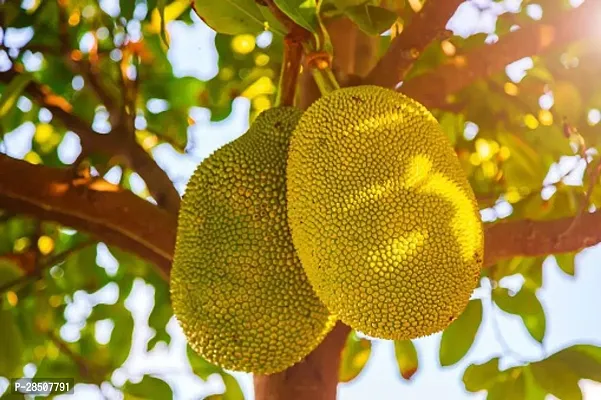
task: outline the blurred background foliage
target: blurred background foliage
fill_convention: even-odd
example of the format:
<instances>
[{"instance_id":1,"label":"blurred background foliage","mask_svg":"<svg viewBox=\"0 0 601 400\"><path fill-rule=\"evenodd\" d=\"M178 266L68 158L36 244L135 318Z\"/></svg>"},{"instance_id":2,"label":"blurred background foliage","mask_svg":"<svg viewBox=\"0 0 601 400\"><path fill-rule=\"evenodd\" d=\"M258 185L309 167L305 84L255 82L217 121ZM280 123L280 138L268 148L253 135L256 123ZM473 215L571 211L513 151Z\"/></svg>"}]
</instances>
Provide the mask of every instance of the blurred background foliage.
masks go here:
<instances>
[{"instance_id":1,"label":"blurred background foliage","mask_svg":"<svg viewBox=\"0 0 601 400\"><path fill-rule=\"evenodd\" d=\"M69 168L82 160L62 155L61 147L78 147L79 136L46 108L50 105L62 108L101 135L108 133L116 116L129 106L136 142L148 152L163 143L186 155L202 144L190 142L189 128L195 124L194 113L199 107L210 111L210 121L222 121L232 113L232 102L240 96L250 100L250 120L274 103L283 45L283 28L262 3L251 0L217 1L197 0L195 13L188 0L130 0L110 1L78 0L9 0L1 6L0 67L0 137L15 135L32 146L21 158L31 163ZM128 398L171 398L172 389L161 376L149 374L134 382L114 378L130 354L134 322L128 297L137 281L151 285L155 301L146 321L152 332L144 352L170 343L169 322L172 318L167 284L151 264L56 223L41 221L0 210L0 376L75 377L77 382L97 385L105 393L121 392ZM447 108L432 110L451 140L481 204L483 220L548 219L576 215L590 186L590 210L601 206L598 157L601 87L598 75L601 58L598 43L580 42L547 54L522 60L517 76L498 73L455 94ZM534 341L543 343L546 330L545 311L536 295L542 284L543 257L531 258L516 257L483 271L482 296L472 300L465 313L442 334L439 356L441 366L454 365L466 355L478 334L484 308L490 313L506 313L519 316ZM565 400L581 398L579 379L601 380L601 348L582 343L502 371L497 357L466 369L463 379L467 392L488 391L488 399L544 399L548 393ZM316 34L328 18L347 17L364 33L376 39L379 55L385 51L393 35L401 30L424 4L417 0L326 0L318 6L314 0L275 0L275 4L300 25ZM432 42L420 56L405 79L417 77L473 49L492 42L518 27L571 8L567 0L522 1L521 6L498 15L495 32L458 35ZM217 32L214 43L218 58L218 74L206 81L174 74L169 51L169 23L176 20L187 24L200 23L196 11ZM121 158L94 151L84 154L93 172L148 199L150 193L136 172L123 165ZM188 349L189 370L201 379L221 376L221 390L205 398L243 399L242 391L235 376L210 364ZM371 355L371 340L353 332L342 354L341 383L357 378ZM419 367L417 348L409 341L394 343L400 379L410 380ZM567 276L575 275L575 253L554 256ZM505 287L500 281L513 276L523 277L523 285ZM26 89L32 82L44 89L42 99ZM35 125L34 135L21 134L25 125ZM8 140L1 141L0 152L9 153ZM87 303L84 308L73 306L78 301ZM499 2L482 2L493 8ZM327 49L329 39L320 37Z\"/></svg>"}]
</instances>

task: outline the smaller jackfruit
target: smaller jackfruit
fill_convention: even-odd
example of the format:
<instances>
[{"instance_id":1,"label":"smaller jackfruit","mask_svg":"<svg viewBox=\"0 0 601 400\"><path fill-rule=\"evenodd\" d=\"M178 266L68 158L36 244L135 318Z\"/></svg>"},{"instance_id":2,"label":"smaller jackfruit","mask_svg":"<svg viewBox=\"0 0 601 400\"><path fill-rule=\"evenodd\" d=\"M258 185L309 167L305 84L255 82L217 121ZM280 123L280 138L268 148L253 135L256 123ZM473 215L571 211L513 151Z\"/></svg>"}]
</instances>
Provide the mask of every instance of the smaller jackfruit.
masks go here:
<instances>
[{"instance_id":1,"label":"smaller jackfruit","mask_svg":"<svg viewBox=\"0 0 601 400\"><path fill-rule=\"evenodd\" d=\"M294 107L281 107L267 110L259 115L244 135L216 151L199 165L188 183L179 215L177 238L171 277L172 302L175 316L181 325L191 347L208 361L230 370L267 374L284 370L302 359L318 345L333 326L335 320L313 292L294 249L287 224L285 190L285 169L289 137L302 112Z\"/></svg>"},{"instance_id":2,"label":"smaller jackfruit","mask_svg":"<svg viewBox=\"0 0 601 400\"><path fill-rule=\"evenodd\" d=\"M373 337L402 340L428 335L444 329L464 310L478 282L483 258L483 231L475 196L447 137L429 111L417 102L395 91L375 86L358 86L337 90L319 99L304 112L291 137L287 170L288 215L293 241L310 282L323 303L346 324L357 330Z\"/></svg>"}]
</instances>

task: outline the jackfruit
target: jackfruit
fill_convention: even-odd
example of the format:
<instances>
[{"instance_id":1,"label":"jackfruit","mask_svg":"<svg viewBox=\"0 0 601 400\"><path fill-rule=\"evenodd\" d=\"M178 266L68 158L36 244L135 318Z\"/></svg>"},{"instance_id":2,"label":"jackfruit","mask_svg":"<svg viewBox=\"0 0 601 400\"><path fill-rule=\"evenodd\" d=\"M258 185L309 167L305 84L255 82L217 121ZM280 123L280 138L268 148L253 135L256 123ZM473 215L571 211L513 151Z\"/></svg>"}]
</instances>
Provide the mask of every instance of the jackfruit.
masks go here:
<instances>
[{"instance_id":1,"label":"jackfruit","mask_svg":"<svg viewBox=\"0 0 601 400\"><path fill-rule=\"evenodd\" d=\"M443 330L464 310L478 282L483 258L483 231L475 196L449 140L431 113L416 101L389 89L364 85L336 90L320 98L304 112L291 138L287 168L287 195L289 223L294 244L306 273L318 296L340 320L355 329L372 337L401 340L424 336Z\"/></svg>"},{"instance_id":2,"label":"jackfruit","mask_svg":"<svg viewBox=\"0 0 601 400\"><path fill-rule=\"evenodd\" d=\"M302 359L316 347L334 325L335 320L313 292L293 247L286 218L285 169L289 137L302 112L294 107L279 107L267 110L259 115L245 134L214 152L197 167L187 186L180 210L171 279L172 307L191 347L208 361L229 370L268 374L286 369Z\"/></svg>"}]
</instances>

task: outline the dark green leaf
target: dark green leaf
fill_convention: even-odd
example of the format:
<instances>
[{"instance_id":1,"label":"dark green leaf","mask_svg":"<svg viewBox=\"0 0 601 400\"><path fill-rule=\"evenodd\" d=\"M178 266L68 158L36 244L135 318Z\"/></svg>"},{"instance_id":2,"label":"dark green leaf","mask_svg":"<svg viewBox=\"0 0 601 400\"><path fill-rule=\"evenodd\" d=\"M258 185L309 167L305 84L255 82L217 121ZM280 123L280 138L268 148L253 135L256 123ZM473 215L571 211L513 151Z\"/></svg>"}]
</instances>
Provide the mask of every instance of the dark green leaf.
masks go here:
<instances>
[{"instance_id":1,"label":"dark green leaf","mask_svg":"<svg viewBox=\"0 0 601 400\"><path fill-rule=\"evenodd\" d=\"M2 309L0 304L0 376L9 378L22 377L21 370L23 366L22 354L24 345L21 333L17 325L11 310Z\"/></svg>"},{"instance_id":2,"label":"dark green leaf","mask_svg":"<svg viewBox=\"0 0 601 400\"><path fill-rule=\"evenodd\" d=\"M38 364L38 368L36 372L35 377L41 378L70 377L76 378L80 376L80 371L75 363L65 355L61 354L57 359L44 358L40 364Z\"/></svg>"},{"instance_id":3,"label":"dark green leaf","mask_svg":"<svg viewBox=\"0 0 601 400\"><path fill-rule=\"evenodd\" d=\"M405 379L410 380L417 371L418 367L418 357L417 352L415 346L411 340L406 340L402 341L394 341L395 355L401 376Z\"/></svg>"},{"instance_id":4,"label":"dark green leaf","mask_svg":"<svg viewBox=\"0 0 601 400\"><path fill-rule=\"evenodd\" d=\"M217 32L230 35L249 33L257 33L262 32L265 28L265 18L254 0L194 0L195 9L201 19L209 26ZM280 35L284 32L278 32Z\"/></svg>"},{"instance_id":5,"label":"dark green leaf","mask_svg":"<svg viewBox=\"0 0 601 400\"><path fill-rule=\"evenodd\" d=\"M389 29L397 18L397 14L385 8L367 4L346 8L345 13L361 30L370 35L374 36L379 35Z\"/></svg>"},{"instance_id":6,"label":"dark green leaf","mask_svg":"<svg viewBox=\"0 0 601 400\"><path fill-rule=\"evenodd\" d=\"M9 260L0 258L0 287L14 282L23 275L22 270L15 264Z\"/></svg>"},{"instance_id":7,"label":"dark green leaf","mask_svg":"<svg viewBox=\"0 0 601 400\"><path fill-rule=\"evenodd\" d=\"M341 356L341 363L339 373L339 382L348 382L356 378L363 369L367 362L371 353L371 341L357 336L355 332L353 332L348 336L346 344Z\"/></svg>"},{"instance_id":8,"label":"dark green leaf","mask_svg":"<svg viewBox=\"0 0 601 400\"><path fill-rule=\"evenodd\" d=\"M31 82L33 78L31 74L27 73L22 73L15 76L11 81L2 91L0 98L0 120L4 118L10 110L14 107L26 86Z\"/></svg>"},{"instance_id":9,"label":"dark green leaf","mask_svg":"<svg viewBox=\"0 0 601 400\"><path fill-rule=\"evenodd\" d=\"M493 386L496 381L499 371L499 358L492 358L492 359L482 364L475 364L468 366L463 375L463 380L466 390L473 392L477 392L483 390L487 390Z\"/></svg>"},{"instance_id":10,"label":"dark green leaf","mask_svg":"<svg viewBox=\"0 0 601 400\"><path fill-rule=\"evenodd\" d=\"M517 315L521 317L525 326L533 338L539 342L543 341L545 335L546 325L546 320L544 310L534 291L524 286L516 295L510 297L508 289L499 287L493 290L493 299L498 306L504 311L511 314Z\"/></svg>"},{"instance_id":11,"label":"dark green leaf","mask_svg":"<svg viewBox=\"0 0 601 400\"><path fill-rule=\"evenodd\" d=\"M439 355L440 362L442 366L449 366L455 364L464 357L471 347L481 324L483 311L482 304L480 299L475 299L470 301L462 314L444 330L440 344Z\"/></svg>"},{"instance_id":12,"label":"dark green leaf","mask_svg":"<svg viewBox=\"0 0 601 400\"><path fill-rule=\"evenodd\" d=\"M173 396L170 386L164 381L146 374L139 383L135 383L128 382L123 386L122 390L126 393L145 399L171 399Z\"/></svg>"},{"instance_id":13,"label":"dark green leaf","mask_svg":"<svg viewBox=\"0 0 601 400\"><path fill-rule=\"evenodd\" d=\"M317 5L315 0L273 0L278 7L283 12L295 22L309 31L316 34L319 30L319 25L316 10Z\"/></svg>"},{"instance_id":14,"label":"dark green leaf","mask_svg":"<svg viewBox=\"0 0 601 400\"><path fill-rule=\"evenodd\" d=\"M133 13L135 9L136 3L136 1L132 0L121 0L119 1L120 7L120 16L122 16L129 20L133 18Z\"/></svg>"}]
</instances>

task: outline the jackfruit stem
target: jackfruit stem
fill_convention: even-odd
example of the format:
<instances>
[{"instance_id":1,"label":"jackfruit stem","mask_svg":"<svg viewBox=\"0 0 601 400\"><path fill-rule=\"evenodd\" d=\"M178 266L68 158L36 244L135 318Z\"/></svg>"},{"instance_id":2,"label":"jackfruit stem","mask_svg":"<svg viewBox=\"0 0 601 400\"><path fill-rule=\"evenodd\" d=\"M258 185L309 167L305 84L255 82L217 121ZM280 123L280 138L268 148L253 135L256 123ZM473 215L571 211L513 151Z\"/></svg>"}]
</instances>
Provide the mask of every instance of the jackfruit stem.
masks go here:
<instances>
[{"instance_id":1,"label":"jackfruit stem","mask_svg":"<svg viewBox=\"0 0 601 400\"><path fill-rule=\"evenodd\" d=\"M284 48L282 64L279 83L275 102L275 106L293 106L295 98L303 51L302 43L291 34L288 34L284 40Z\"/></svg>"},{"instance_id":2,"label":"jackfruit stem","mask_svg":"<svg viewBox=\"0 0 601 400\"><path fill-rule=\"evenodd\" d=\"M312 68L312 73L315 81L322 95L326 95L331 92L340 89L340 86L335 77L330 67L328 66L324 68Z\"/></svg>"}]
</instances>

